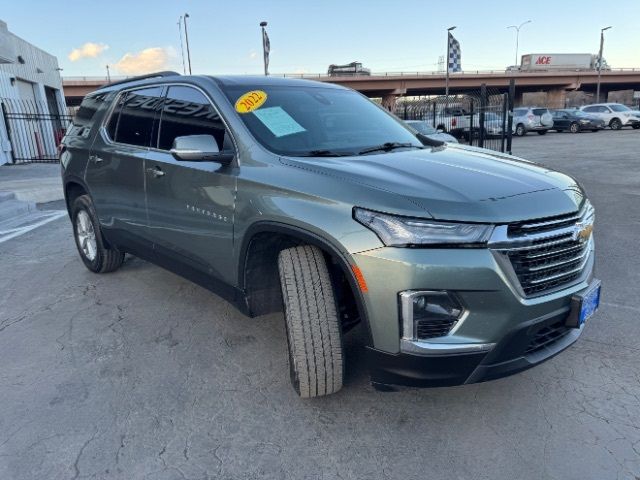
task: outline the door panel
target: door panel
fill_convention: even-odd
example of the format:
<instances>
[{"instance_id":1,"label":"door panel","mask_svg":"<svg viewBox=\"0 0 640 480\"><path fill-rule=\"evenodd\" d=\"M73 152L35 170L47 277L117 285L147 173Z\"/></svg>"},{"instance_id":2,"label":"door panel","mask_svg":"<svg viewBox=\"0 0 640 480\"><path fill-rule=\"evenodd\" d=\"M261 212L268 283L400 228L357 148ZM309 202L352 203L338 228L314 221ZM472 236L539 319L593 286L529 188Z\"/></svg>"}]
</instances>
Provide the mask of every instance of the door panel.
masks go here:
<instances>
[{"instance_id":1,"label":"door panel","mask_svg":"<svg viewBox=\"0 0 640 480\"><path fill-rule=\"evenodd\" d=\"M145 160L148 155L156 110L152 107L161 100L162 87L135 90L121 96L106 126L96 138L90 154L85 176L100 223L106 228L119 229L138 237L145 237L148 229L147 224L145 198Z\"/></svg>"},{"instance_id":2,"label":"door panel","mask_svg":"<svg viewBox=\"0 0 640 480\"><path fill-rule=\"evenodd\" d=\"M221 120L207 98L199 90L183 86L171 86L168 91L160 118L159 148L150 150L146 163L147 194L146 199L150 236L158 248L178 255L183 262L230 283L235 276L232 260L233 242L233 218L235 205L237 168L233 166L223 166L214 162L188 162L176 160L168 151L176 136L211 134L217 139L220 148L229 150L230 143Z\"/></svg>"}]
</instances>

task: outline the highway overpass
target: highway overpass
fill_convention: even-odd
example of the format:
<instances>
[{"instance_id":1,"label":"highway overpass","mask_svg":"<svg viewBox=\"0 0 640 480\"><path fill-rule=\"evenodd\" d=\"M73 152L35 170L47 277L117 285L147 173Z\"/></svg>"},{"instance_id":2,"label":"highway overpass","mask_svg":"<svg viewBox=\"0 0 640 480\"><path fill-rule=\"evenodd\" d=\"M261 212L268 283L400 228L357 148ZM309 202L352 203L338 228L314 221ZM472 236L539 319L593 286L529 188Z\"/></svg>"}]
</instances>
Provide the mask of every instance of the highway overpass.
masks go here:
<instances>
[{"instance_id":1,"label":"highway overpass","mask_svg":"<svg viewBox=\"0 0 640 480\"><path fill-rule=\"evenodd\" d=\"M467 71L450 74L450 93L454 94L477 90L483 82L489 88L507 91L511 79L515 77L516 87L516 105L524 92L547 92L547 103L552 107L564 108L566 92L573 91L595 92L598 76L596 71L546 71L524 72L486 71ZM445 77L442 72L390 72L361 76L330 77L323 74L298 74L273 75L314 80L339 84L355 89L372 98L382 98L385 105L391 107L399 96L439 95L444 93ZM627 90L640 90L640 68L604 70L601 74L601 95L604 100L610 91ZM67 77L62 79L67 106L78 106L84 95L107 83L106 77Z\"/></svg>"}]
</instances>

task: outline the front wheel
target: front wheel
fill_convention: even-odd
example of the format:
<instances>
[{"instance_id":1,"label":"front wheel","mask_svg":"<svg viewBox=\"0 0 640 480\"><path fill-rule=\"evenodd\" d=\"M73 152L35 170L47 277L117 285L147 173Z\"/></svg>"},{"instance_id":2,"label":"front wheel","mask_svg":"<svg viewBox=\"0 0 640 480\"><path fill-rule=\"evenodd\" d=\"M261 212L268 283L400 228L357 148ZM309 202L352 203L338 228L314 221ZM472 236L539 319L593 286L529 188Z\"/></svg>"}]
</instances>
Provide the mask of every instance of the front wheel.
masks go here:
<instances>
[{"instance_id":1,"label":"front wheel","mask_svg":"<svg viewBox=\"0 0 640 480\"><path fill-rule=\"evenodd\" d=\"M515 132L516 136L523 136L526 134L526 130L523 124L517 124Z\"/></svg>"},{"instance_id":2,"label":"front wheel","mask_svg":"<svg viewBox=\"0 0 640 480\"><path fill-rule=\"evenodd\" d=\"M290 377L293 387L302 398L309 398L331 394L341 390L344 374L342 341L340 325L335 298L324 256L318 247L305 245L291 248L281 251L278 258L278 266L282 291L288 344Z\"/></svg>"},{"instance_id":3,"label":"front wheel","mask_svg":"<svg viewBox=\"0 0 640 480\"><path fill-rule=\"evenodd\" d=\"M71 216L75 241L79 253L83 262L88 269L95 273L105 273L113 271L119 268L122 264L124 260L124 253L112 248L107 247L104 242L97 217L91 199L88 195L82 195L74 200L71 210Z\"/></svg>"},{"instance_id":4,"label":"front wheel","mask_svg":"<svg viewBox=\"0 0 640 480\"><path fill-rule=\"evenodd\" d=\"M545 135L547 132L547 130L539 130L536 132L540 135Z\"/></svg>"},{"instance_id":5,"label":"front wheel","mask_svg":"<svg viewBox=\"0 0 640 480\"><path fill-rule=\"evenodd\" d=\"M620 130L622 127L622 123L619 119L615 118L611 120L609 125L612 130Z\"/></svg>"},{"instance_id":6,"label":"front wheel","mask_svg":"<svg viewBox=\"0 0 640 480\"><path fill-rule=\"evenodd\" d=\"M633 124L632 127L634 129L640 129L640 124Z\"/></svg>"},{"instance_id":7,"label":"front wheel","mask_svg":"<svg viewBox=\"0 0 640 480\"><path fill-rule=\"evenodd\" d=\"M574 122L570 126L570 132L573 133L578 133L580 132L580 128L579 124Z\"/></svg>"}]
</instances>

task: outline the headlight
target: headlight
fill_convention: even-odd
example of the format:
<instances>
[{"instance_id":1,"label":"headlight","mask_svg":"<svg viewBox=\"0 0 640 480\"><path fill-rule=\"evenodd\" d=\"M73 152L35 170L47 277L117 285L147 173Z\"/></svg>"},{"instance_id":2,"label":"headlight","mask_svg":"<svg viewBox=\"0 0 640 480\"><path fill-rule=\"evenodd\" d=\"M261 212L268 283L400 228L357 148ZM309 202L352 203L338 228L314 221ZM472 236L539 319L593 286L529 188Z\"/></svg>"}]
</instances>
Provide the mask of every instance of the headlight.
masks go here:
<instances>
[{"instance_id":1,"label":"headlight","mask_svg":"<svg viewBox=\"0 0 640 480\"><path fill-rule=\"evenodd\" d=\"M386 246L442 245L451 245L449 244L475 246L486 244L493 230L493 225L443 222L396 216L355 208L353 217L359 222L376 233Z\"/></svg>"}]
</instances>

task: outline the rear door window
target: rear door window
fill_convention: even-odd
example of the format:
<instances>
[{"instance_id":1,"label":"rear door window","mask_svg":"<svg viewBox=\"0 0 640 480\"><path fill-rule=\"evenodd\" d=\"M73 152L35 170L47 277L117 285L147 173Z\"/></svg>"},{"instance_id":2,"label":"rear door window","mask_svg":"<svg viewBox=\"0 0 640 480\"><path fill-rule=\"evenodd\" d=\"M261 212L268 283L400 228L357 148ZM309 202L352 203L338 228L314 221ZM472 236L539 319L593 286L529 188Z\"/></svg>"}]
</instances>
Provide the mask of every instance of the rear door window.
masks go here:
<instances>
[{"instance_id":1,"label":"rear door window","mask_svg":"<svg viewBox=\"0 0 640 480\"><path fill-rule=\"evenodd\" d=\"M514 115L517 116L523 116L527 114L527 110L525 109L515 109L514 111Z\"/></svg>"},{"instance_id":2,"label":"rear door window","mask_svg":"<svg viewBox=\"0 0 640 480\"><path fill-rule=\"evenodd\" d=\"M151 141L156 113L161 108L162 100L162 86L129 91L119 99L117 104L107 125L107 131L110 137L116 142L141 147L147 147L151 146Z\"/></svg>"}]
</instances>

